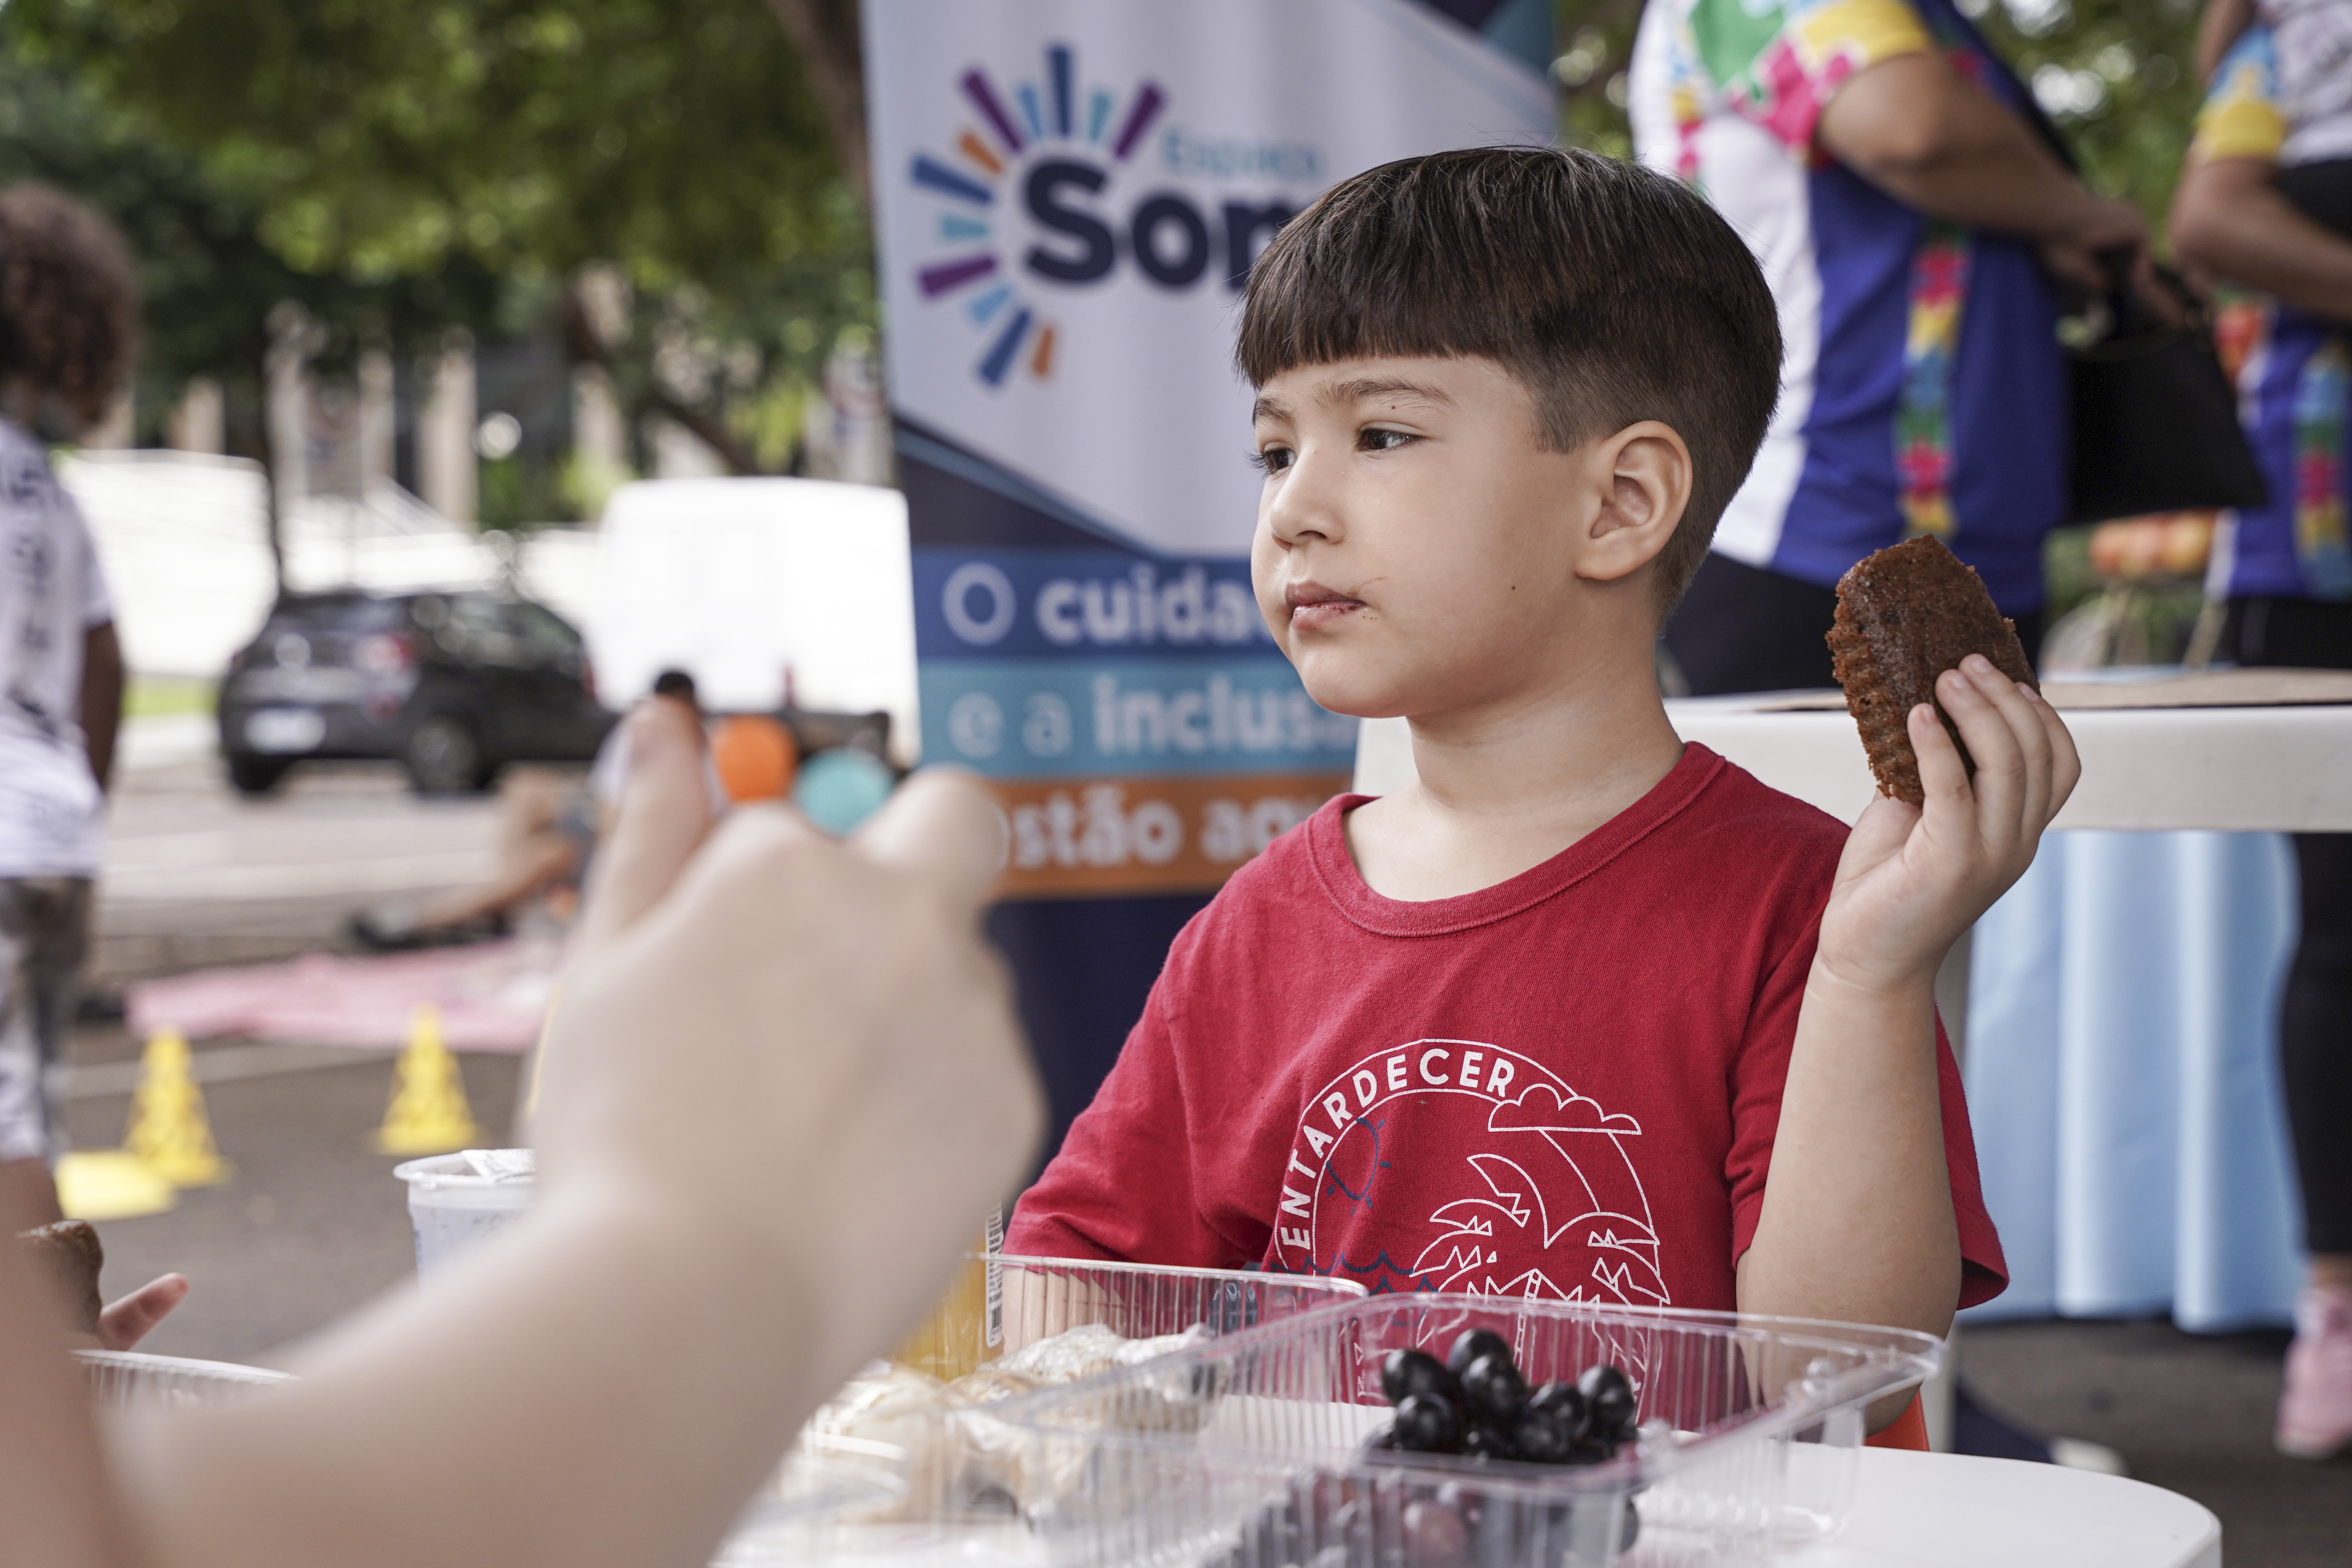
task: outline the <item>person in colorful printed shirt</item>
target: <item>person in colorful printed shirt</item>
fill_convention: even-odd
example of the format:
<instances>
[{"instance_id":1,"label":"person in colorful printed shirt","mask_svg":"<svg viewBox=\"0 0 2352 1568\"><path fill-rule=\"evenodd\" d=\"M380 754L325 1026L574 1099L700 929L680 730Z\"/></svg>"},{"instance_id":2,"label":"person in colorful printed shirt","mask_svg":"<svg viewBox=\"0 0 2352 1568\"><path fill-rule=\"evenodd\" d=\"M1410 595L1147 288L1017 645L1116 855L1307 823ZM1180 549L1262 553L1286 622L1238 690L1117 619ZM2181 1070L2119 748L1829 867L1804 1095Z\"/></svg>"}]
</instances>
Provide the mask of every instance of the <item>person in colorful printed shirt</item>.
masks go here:
<instances>
[{"instance_id":1,"label":"person in colorful printed shirt","mask_svg":"<svg viewBox=\"0 0 2352 1568\"><path fill-rule=\"evenodd\" d=\"M1861 556L1919 532L1935 533L1979 573L2033 653L2039 642L2042 537L2065 519L2069 455L2067 371L2055 335L2062 287L2099 288L2099 252L2130 247L2146 284L2146 228L2136 208L2087 191L2028 124L2025 89L1948 0L1649 0L1632 61L1630 110L1640 158L1697 185L1755 249L1779 305L1787 350L1780 405L1748 479L1725 513L1712 549L1664 639L1692 691L1703 693L1831 685L1823 636L1832 618L1836 579Z\"/></svg>"},{"instance_id":2,"label":"person in colorful printed shirt","mask_svg":"<svg viewBox=\"0 0 2352 1568\"><path fill-rule=\"evenodd\" d=\"M2263 0L2216 72L2171 216L2172 240L2184 262L2263 293L2240 375L2242 410L2272 499L2225 519L2211 565L2209 593L2228 602L2219 654L2242 664L2352 668L2352 559L2347 544L2347 447L2352 447L2352 237L2305 213L2284 186L2315 211L2349 206L2352 191L2352 4L2343 0ZM2280 1015L2282 1069L2304 1201L2311 1279L2299 1303L2275 1438L2282 1451L2318 1458L2352 1448L2352 1147L2344 1131L2352 1110L2352 835L2297 835L2302 925Z\"/></svg>"}]
</instances>

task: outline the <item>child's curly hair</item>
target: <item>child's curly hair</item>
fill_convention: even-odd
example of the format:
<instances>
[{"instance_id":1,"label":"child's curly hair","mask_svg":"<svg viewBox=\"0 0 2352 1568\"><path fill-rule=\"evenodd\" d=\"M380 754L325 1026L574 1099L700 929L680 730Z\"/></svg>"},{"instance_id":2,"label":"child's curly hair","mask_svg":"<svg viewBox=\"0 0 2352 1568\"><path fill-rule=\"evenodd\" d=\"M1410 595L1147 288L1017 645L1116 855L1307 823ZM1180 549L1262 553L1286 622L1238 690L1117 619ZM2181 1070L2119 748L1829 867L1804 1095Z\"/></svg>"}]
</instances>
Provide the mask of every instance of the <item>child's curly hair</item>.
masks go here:
<instances>
[{"instance_id":1,"label":"child's curly hair","mask_svg":"<svg viewBox=\"0 0 2352 1568\"><path fill-rule=\"evenodd\" d=\"M100 215L48 185L28 183L0 189L0 389L54 398L86 426L102 421L134 364L139 335L139 293L130 250L116 228Z\"/></svg>"}]
</instances>

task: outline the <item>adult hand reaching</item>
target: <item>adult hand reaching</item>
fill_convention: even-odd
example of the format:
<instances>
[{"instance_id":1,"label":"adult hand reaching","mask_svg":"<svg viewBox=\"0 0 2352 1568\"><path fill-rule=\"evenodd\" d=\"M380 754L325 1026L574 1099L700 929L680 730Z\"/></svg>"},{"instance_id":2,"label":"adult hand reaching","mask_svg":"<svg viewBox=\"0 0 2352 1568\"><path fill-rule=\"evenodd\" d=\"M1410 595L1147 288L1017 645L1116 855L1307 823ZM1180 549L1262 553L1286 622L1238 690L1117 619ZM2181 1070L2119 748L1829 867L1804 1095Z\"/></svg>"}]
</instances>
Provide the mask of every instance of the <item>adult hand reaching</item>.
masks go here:
<instances>
[{"instance_id":1,"label":"adult hand reaching","mask_svg":"<svg viewBox=\"0 0 2352 1568\"><path fill-rule=\"evenodd\" d=\"M842 1260L817 1298L831 1387L906 1329L944 1287L959 1242L1018 1177L1039 1124L1040 1106L999 963L976 938L976 916L1002 860L1002 830L988 797L960 774L919 773L850 845L836 844L783 806L739 807L713 833L692 719L674 705L653 703L633 717L631 777L612 852L603 857L551 1037L532 1131L543 1180L558 1184L583 1163L663 1198L675 1224L716 1227L734 1248L774 1248L780 1267L805 1268L813 1257ZM768 1171L789 1150L790 1172Z\"/></svg>"},{"instance_id":2,"label":"adult hand reaching","mask_svg":"<svg viewBox=\"0 0 2352 1568\"><path fill-rule=\"evenodd\" d=\"M34 1395L0 1403L0 1564L16 1541L56 1547L25 1562L175 1564L562 1564L573 1568L703 1562L813 1407L861 1363L898 1341L944 1288L963 1236L1025 1167L1042 1122L1041 1098L976 917L1000 857L1001 828L978 787L952 777L919 777L849 846L834 844L781 807L738 811L714 831L688 721L651 703L632 716L632 775L541 1065L535 1132L541 1153L538 1204L529 1217L416 1293L392 1298L331 1334L297 1366L302 1380L235 1405L158 1415L125 1424L109 1466L88 1441L88 1413L60 1397L56 1336L21 1333L32 1294L0 1257L0 1384ZM10 1455L41 1459L10 1477Z\"/></svg>"},{"instance_id":3,"label":"adult hand reaching","mask_svg":"<svg viewBox=\"0 0 2352 1568\"><path fill-rule=\"evenodd\" d=\"M2097 196L2085 191L2067 216L2063 227L2042 241L2038 250L2046 269L2070 288L2083 301L2102 299L2120 287L2137 297L2158 321L2177 326L2183 318L2186 304L2156 270L2145 216L2135 205L2120 199ZM2123 258L2126 277L2112 277L2111 264Z\"/></svg>"}]
</instances>

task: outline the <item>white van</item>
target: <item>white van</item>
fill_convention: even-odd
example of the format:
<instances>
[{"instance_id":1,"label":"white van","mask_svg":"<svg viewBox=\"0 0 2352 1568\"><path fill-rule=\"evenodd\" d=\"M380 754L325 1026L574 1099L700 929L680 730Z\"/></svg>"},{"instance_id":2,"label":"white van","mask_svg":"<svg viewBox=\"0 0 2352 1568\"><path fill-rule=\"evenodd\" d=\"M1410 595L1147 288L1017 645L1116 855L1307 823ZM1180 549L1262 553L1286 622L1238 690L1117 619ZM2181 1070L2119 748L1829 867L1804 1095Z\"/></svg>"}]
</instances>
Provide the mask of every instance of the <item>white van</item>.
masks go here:
<instances>
[{"instance_id":1,"label":"white van","mask_svg":"<svg viewBox=\"0 0 2352 1568\"><path fill-rule=\"evenodd\" d=\"M638 481L615 490L604 510L588 633L604 699L623 705L646 691L660 670L677 667L693 675L706 707L715 710L772 710L782 705L787 670L798 708L837 712L887 711L891 720L893 761L911 765L918 744L916 658L905 498L896 489L822 480L719 478Z\"/></svg>"}]
</instances>

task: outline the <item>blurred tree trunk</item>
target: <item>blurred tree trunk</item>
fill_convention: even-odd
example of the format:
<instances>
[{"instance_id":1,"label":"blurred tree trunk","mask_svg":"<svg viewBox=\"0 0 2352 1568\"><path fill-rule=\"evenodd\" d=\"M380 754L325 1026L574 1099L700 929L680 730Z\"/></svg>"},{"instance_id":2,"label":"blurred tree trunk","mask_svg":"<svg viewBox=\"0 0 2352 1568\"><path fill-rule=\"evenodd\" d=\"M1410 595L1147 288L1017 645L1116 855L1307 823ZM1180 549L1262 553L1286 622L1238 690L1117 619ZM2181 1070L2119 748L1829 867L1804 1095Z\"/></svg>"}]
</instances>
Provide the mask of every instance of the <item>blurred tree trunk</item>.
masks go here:
<instances>
[{"instance_id":1,"label":"blurred tree trunk","mask_svg":"<svg viewBox=\"0 0 2352 1568\"><path fill-rule=\"evenodd\" d=\"M642 399L643 405L674 421L708 446L736 477L758 477L765 473L754 453L730 433L719 416L688 405L662 385L657 374L648 381ZM569 354L574 363L596 365L605 371L618 391L619 384L613 351L595 324L593 315L576 279L565 288L561 305L561 326Z\"/></svg>"},{"instance_id":2,"label":"blurred tree trunk","mask_svg":"<svg viewBox=\"0 0 2352 1568\"><path fill-rule=\"evenodd\" d=\"M769 5L800 58L810 87L825 117L837 158L869 216L872 203L857 0L768 0Z\"/></svg>"},{"instance_id":3,"label":"blurred tree trunk","mask_svg":"<svg viewBox=\"0 0 2352 1568\"><path fill-rule=\"evenodd\" d=\"M273 583L272 605L283 602L289 595L284 546L284 526L278 500L276 469L264 444L264 454L260 460L264 488L265 510L264 515L265 539L270 561Z\"/></svg>"}]
</instances>

